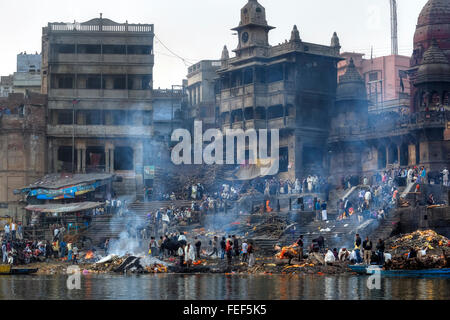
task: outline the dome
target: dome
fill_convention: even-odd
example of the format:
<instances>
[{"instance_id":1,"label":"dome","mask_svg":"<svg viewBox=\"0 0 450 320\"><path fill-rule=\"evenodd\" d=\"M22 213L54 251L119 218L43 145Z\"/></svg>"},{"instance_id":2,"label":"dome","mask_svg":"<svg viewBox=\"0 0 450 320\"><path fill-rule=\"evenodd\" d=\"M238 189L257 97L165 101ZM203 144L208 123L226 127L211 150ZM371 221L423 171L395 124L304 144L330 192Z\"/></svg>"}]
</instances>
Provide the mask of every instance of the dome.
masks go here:
<instances>
[{"instance_id":1,"label":"dome","mask_svg":"<svg viewBox=\"0 0 450 320\"><path fill-rule=\"evenodd\" d=\"M419 57L414 57L412 61L412 66L420 64L422 54L430 47L432 39L436 39L441 49L444 50L444 54L450 58L450 0L429 0L423 8L418 18L418 21L414 38L414 49L419 50L416 54Z\"/></svg>"},{"instance_id":2,"label":"dome","mask_svg":"<svg viewBox=\"0 0 450 320\"><path fill-rule=\"evenodd\" d=\"M436 40L433 40L431 45L427 51L424 54L422 62L418 70L415 82L417 84L432 82L450 82L450 64L448 59L440 48Z\"/></svg>"},{"instance_id":3,"label":"dome","mask_svg":"<svg viewBox=\"0 0 450 320\"><path fill-rule=\"evenodd\" d=\"M365 84L361 76L357 70L354 64L353 58L351 58L346 70L345 74L339 77L339 81L337 89L336 101L353 100L367 100L367 93L366 89Z\"/></svg>"}]
</instances>

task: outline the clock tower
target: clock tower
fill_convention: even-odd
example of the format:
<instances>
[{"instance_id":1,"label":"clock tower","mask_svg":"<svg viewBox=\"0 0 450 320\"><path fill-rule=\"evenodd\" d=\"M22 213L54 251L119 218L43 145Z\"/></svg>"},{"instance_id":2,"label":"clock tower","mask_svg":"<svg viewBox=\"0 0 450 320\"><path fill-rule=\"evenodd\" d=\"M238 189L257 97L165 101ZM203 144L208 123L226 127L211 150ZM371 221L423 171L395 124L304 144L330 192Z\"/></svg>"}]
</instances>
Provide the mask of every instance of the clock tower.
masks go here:
<instances>
[{"instance_id":1,"label":"clock tower","mask_svg":"<svg viewBox=\"0 0 450 320\"><path fill-rule=\"evenodd\" d=\"M238 47L234 51L239 58L255 56L267 56L270 45L269 46L268 35L269 31L275 28L268 25L266 18L265 8L259 4L257 0L248 0L248 2L241 10L241 20L238 27L231 29L238 32L239 42Z\"/></svg>"}]
</instances>

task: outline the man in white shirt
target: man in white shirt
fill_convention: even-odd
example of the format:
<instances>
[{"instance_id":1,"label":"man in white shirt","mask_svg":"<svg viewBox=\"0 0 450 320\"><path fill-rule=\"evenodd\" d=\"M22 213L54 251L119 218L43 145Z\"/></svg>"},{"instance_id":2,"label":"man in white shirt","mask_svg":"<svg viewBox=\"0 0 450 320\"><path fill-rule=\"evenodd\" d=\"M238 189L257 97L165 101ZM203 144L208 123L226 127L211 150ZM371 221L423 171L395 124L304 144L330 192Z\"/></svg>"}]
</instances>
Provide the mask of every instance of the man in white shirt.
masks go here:
<instances>
[{"instance_id":1,"label":"man in white shirt","mask_svg":"<svg viewBox=\"0 0 450 320\"><path fill-rule=\"evenodd\" d=\"M241 246L242 248L242 262L247 262L247 253L248 245L246 241L247 240L244 240Z\"/></svg>"},{"instance_id":2,"label":"man in white shirt","mask_svg":"<svg viewBox=\"0 0 450 320\"><path fill-rule=\"evenodd\" d=\"M11 222L11 232L12 240L15 241L16 239L16 224L13 222L15 221Z\"/></svg>"},{"instance_id":3,"label":"man in white shirt","mask_svg":"<svg viewBox=\"0 0 450 320\"><path fill-rule=\"evenodd\" d=\"M10 240L10 226L9 224L5 224L4 228L5 236L8 241Z\"/></svg>"},{"instance_id":4,"label":"man in white shirt","mask_svg":"<svg viewBox=\"0 0 450 320\"><path fill-rule=\"evenodd\" d=\"M446 167L442 172L443 176L443 185L445 186L449 186L449 169L448 171Z\"/></svg>"}]
</instances>

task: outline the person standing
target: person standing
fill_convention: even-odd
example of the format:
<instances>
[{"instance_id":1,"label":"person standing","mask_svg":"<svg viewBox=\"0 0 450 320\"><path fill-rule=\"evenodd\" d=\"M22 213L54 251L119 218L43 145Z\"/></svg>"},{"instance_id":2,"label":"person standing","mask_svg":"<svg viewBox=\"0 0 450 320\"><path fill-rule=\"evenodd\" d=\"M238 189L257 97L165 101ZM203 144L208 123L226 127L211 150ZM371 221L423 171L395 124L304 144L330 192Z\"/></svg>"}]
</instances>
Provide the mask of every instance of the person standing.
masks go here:
<instances>
[{"instance_id":1,"label":"person standing","mask_svg":"<svg viewBox=\"0 0 450 320\"><path fill-rule=\"evenodd\" d=\"M255 263L254 250L253 244L250 242L248 246L247 252L248 252L249 259L249 263L248 265L249 267L253 267L254 263Z\"/></svg>"},{"instance_id":2,"label":"person standing","mask_svg":"<svg viewBox=\"0 0 450 320\"><path fill-rule=\"evenodd\" d=\"M16 230L17 226L13 220L11 223L11 233L12 241L16 241Z\"/></svg>"},{"instance_id":3,"label":"person standing","mask_svg":"<svg viewBox=\"0 0 450 320\"><path fill-rule=\"evenodd\" d=\"M197 238L199 237L195 237L195 258L196 260L200 260L201 246L201 241Z\"/></svg>"},{"instance_id":4,"label":"person standing","mask_svg":"<svg viewBox=\"0 0 450 320\"><path fill-rule=\"evenodd\" d=\"M215 255L217 258L219 254L218 251L218 240L217 236L214 236L212 243L213 250L211 254L210 253L210 257L214 255Z\"/></svg>"},{"instance_id":5,"label":"person standing","mask_svg":"<svg viewBox=\"0 0 450 320\"><path fill-rule=\"evenodd\" d=\"M298 260L299 262L303 260L303 250L304 244L303 239L303 235L300 235L300 236L296 243L298 246Z\"/></svg>"},{"instance_id":6,"label":"person standing","mask_svg":"<svg viewBox=\"0 0 450 320\"><path fill-rule=\"evenodd\" d=\"M381 239L379 239L376 248L377 249L378 261L379 265L384 265L384 257L385 245L383 240Z\"/></svg>"},{"instance_id":7,"label":"person standing","mask_svg":"<svg viewBox=\"0 0 450 320\"><path fill-rule=\"evenodd\" d=\"M109 250L109 239L106 239L104 246L105 255L107 255Z\"/></svg>"},{"instance_id":8,"label":"person standing","mask_svg":"<svg viewBox=\"0 0 450 320\"><path fill-rule=\"evenodd\" d=\"M231 240L228 240L226 244L226 246L225 251L227 256L227 260L228 266L231 266L232 260L232 245Z\"/></svg>"},{"instance_id":9,"label":"person standing","mask_svg":"<svg viewBox=\"0 0 450 320\"><path fill-rule=\"evenodd\" d=\"M242 262L247 262L248 258L248 245L246 241L244 240L242 243Z\"/></svg>"},{"instance_id":10,"label":"person standing","mask_svg":"<svg viewBox=\"0 0 450 320\"><path fill-rule=\"evenodd\" d=\"M327 217L327 205L325 201L321 204L322 214L322 219L323 221L327 221L328 220Z\"/></svg>"},{"instance_id":11,"label":"person standing","mask_svg":"<svg viewBox=\"0 0 450 320\"><path fill-rule=\"evenodd\" d=\"M195 259L195 251L193 247L192 247L190 243L189 242L185 248L185 259L187 267L190 268L192 264L192 263Z\"/></svg>"},{"instance_id":12,"label":"person standing","mask_svg":"<svg viewBox=\"0 0 450 320\"><path fill-rule=\"evenodd\" d=\"M153 257L155 257L157 252L156 253L157 249L157 244L155 239L156 238L152 236L149 244L149 254Z\"/></svg>"},{"instance_id":13,"label":"person standing","mask_svg":"<svg viewBox=\"0 0 450 320\"><path fill-rule=\"evenodd\" d=\"M449 170L446 169L448 168L444 168L443 172L442 170L443 178L443 185L445 186L449 186Z\"/></svg>"},{"instance_id":14,"label":"person standing","mask_svg":"<svg viewBox=\"0 0 450 320\"><path fill-rule=\"evenodd\" d=\"M226 249L226 238L224 237L222 237L222 239L220 243L221 249L221 259L223 260L225 255Z\"/></svg>"},{"instance_id":15,"label":"person standing","mask_svg":"<svg viewBox=\"0 0 450 320\"><path fill-rule=\"evenodd\" d=\"M180 267L183 267L184 263L185 250L185 246L183 243L179 248L177 254L178 252L179 260Z\"/></svg>"},{"instance_id":16,"label":"person standing","mask_svg":"<svg viewBox=\"0 0 450 320\"><path fill-rule=\"evenodd\" d=\"M78 255L78 249L76 245L77 244L75 244L72 250L73 252L73 264L78 264L78 259L77 261Z\"/></svg>"},{"instance_id":17,"label":"person standing","mask_svg":"<svg viewBox=\"0 0 450 320\"><path fill-rule=\"evenodd\" d=\"M5 237L8 242L10 239L10 226L7 222L7 224L5 224L4 229Z\"/></svg>"},{"instance_id":18,"label":"person standing","mask_svg":"<svg viewBox=\"0 0 450 320\"><path fill-rule=\"evenodd\" d=\"M365 241L363 242L364 256L364 263L368 265L372 264L371 263L372 249L373 248L372 241L369 240L369 237L366 237Z\"/></svg>"},{"instance_id":19,"label":"person standing","mask_svg":"<svg viewBox=\"0 0 450 320\"><path fill-rule=\"evenodd\" d=\"M357 263L361 263L362 262L361 253L361 247L362 241L359 235L360 234L356 234L355 242L355 246L354 251L355 249L356 259Z\"/></svg>"},{"instance_id":20,"label":"person standing","mask_svg":"<svg viewBox=\"0 0 450 320\"><path fill-rule=\"evenodd\" d=\"M238 238L234 235L232 236L233 240L233 243L234 255L238 258L240 254L240 249L239 242Z\"/></svg>"},{"instance_id":21,"label":"person standing","mask_svg":"<svg viewBox=\"0 0 450 320\"><path fill-rule=\"evenodd\" d=\"M18 228L17 235L19 240L23 240L23 227L20 221L18 224Z\"/></svg>"}]
</instances>

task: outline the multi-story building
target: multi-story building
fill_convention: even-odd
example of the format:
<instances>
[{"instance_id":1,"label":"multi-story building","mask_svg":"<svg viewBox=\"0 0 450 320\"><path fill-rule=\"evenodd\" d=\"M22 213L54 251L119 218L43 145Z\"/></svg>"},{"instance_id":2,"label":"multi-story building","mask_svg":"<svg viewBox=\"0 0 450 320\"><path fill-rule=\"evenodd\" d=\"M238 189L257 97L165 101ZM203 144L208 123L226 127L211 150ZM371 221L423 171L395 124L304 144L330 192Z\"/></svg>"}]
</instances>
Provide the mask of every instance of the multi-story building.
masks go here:
<instances>
[{"instance_id":1,"label":"multi-story building","mask_svg":"<svg viewBox=\"0 0 450 320\"><path fill-rule=\"evenodd\" d=\"M40 94L30 93L26 96L20 93L11 93L8 97L0 99L0 216L8 215L23 221L24 209L20 202L21 196L13 194L15 189L19 189L33 182L40 177L44 175L46 170L45 166L47 145L46 140L46 96Z\"/></svg>"},{"instance_id":2,"label":"multi-story building","mask_svg":"<svg viewBox=\"0 0 450 320\"><path fill-rule=\"evenodd\" d=\"M379 57L368 59L364 59L364 54L344 52L340 56L346 59L338 63L338 78L345 73L350 60L353 59L355 67L362 77L365 83L367 90L367 96L369 103L369 112L373 113L390 112L388 111L400 112L404 112L409 109L410 97L410 84L408 80L406 71L409 69L410 57L398 55L392 55Z\"/></svg>"},{"instance_id":3,"label":"multi-story building","mask_svg":"<svg viewBox=\"0 0 450 320\"><path fill-rule=\"evenodd\" d=\"M302 41L298 29L294 26L289 41L273 46L269 45L269 31L274 28L267 24L265 8L255 0L250 0L241 10L241 20L239 26L233 29L238 35L238 47L234 50L236 57L229 58L228 50L224 48L221 67L217 72L220 78L217 90L216 102L219 108L219 123L223 131L228 128L257 129L279 129L280 143L280 154L279 168L281 177L293 179L302 177L306 174L316 173L323 174L326 169L327 145L329 114L334 106L336 91L337 63L341 60L339 38L334 33L330 45L321 45Z\"/></svg>"},{"instance_id":4,"label":"multi-story building","mask_svg":"<svg viewBox=\"0 0 450 320\"><path fill-rule=\"evenodd\" d=\"M41 93L41 67L42 57L39 53L32 54L28 54L25 52L17 55L17 69L13 76L13 92L27 94L25 93L30 92Z\"/></svg>"},{"instance_id":5,"label":"multi-story building","mask_svg":"<svg viewBox=\"0 0 450 320\"><path fill-rule=\"evenodd\" d=\"M11 93L13 92L13 76L11 75L9 76L1 76L0 79L0 97L6 97Z\"/></svg>"},{"instance_id":6,"label":"multi-story building","mask_svg":"<svg viewBox=\"0 0 450 320\"><path fill-rule=\"evenodd\" d=\"M188 68L187 83L187 91L189 98L190 112L189 116L193 119L198 120L203 122L203 127L207 128L215 126L216 115L215 88L217 77L217 71L221 66L221 60L203 60Z\"/></svg>"},{"instance_id":7,"label":"multi-story building","mask_svg":"<svg viewBox=\"0 0 450 320\"><path fill-rule=\"evenodd\" d=\"M152 88L154 57L153 49L154 29L153 24L140 24L118 23L101 17L82 23L50 23L43 28L42 43L42 92L48 95L49 120L48 125L48 172L68 171L81 172L113 172L122 178L120 184L116 186L119 193L133 193L140 189L142 185L144 146L149 143L153 133L152 122L153 115L152 96Z\"/></svg>"}]
</instances>

